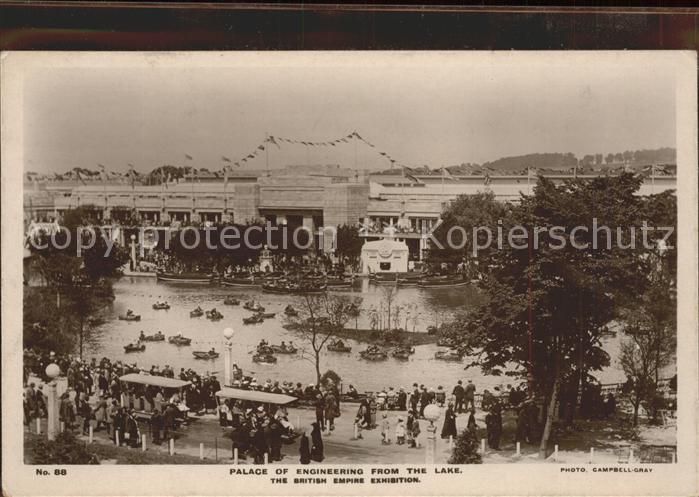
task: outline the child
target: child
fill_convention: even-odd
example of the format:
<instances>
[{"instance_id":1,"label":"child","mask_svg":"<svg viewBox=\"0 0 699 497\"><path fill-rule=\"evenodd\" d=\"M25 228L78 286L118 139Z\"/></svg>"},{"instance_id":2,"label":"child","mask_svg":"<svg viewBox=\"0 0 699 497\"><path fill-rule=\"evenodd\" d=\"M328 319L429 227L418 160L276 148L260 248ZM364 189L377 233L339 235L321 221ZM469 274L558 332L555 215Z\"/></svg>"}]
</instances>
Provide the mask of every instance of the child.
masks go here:
<instances>
[{"instance_id":1,"label":"child","mask_svg":"<svg viewBox=\"0 0 699 497\"><path fill-rule=\"evenodd\" d=\"M383 445L388 445L391 443L389 431L390 429L390 424L386 413L382 414L381 435L382 439L381 441Z\"/></svg>"},{"instance_id":2,"label":"child","mask_svg":"<svg viewBox=\"0 0 699 497\"><path fill-rule=\"evenodd\" d=\"M403 418L399 417L395 432L398 446L399 445L403 445L405 442L406 431Z\"/></svg>"}]
</instances>

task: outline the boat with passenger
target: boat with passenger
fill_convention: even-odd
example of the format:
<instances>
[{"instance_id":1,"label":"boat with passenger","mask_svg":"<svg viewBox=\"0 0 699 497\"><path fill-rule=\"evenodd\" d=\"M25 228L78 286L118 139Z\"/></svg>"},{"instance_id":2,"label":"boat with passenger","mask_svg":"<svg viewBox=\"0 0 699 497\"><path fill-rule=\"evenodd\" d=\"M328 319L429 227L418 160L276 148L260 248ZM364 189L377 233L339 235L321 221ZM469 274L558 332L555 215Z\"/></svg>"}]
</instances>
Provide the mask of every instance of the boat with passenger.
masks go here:
<instances>
[{"instance_id":1,"label":"boat with passenger","mask_svg":"<svg viewBox=\"0 0 699 497\"><path fill-rule=\"evenodd\" d=\"M141 317L142 316L134 314L132 310L128 309L125 315L119 315L118 319L120 320L129 321L140 321Z\"/></svg>"},{"instance_id":2,"label":"boat with passenger","mask_svg":"<svg viewBox=\"0 0 699 497\"><path fill-rule=\"evenodd\" d=\"M229 296L224 299L224 305L236 306L240 304L240 301L237 299L230 296Z\"/></svg>"},{"instance_id":3,"label":"boat with passenger","mask_svg":"<svg viewBox=\"0 0 699 497\"><path fill-rule=\"evenodd\" d=\"M370 345L368 348L360 352L360 358L371 361L379 361L388 359L388 354L382 349L375 345Z\"/></svg>"},{"instance_id":4,"label":"boat with passenger","mask_svg":"<svg viewBox=\"0 0 699 497\"><path fill-rule=\"evenodd\" d=\"M415 348L408 346L397 346L391 353L391 357L402 360L408 360L410 356L415 353Z\"/></svg>"},{"instance_id":5,"label":"boat with passenger","mask_svg":"<svg viewBox=\"0 0 699 497\"><path fill-rule=\"evenodd\" d=\"M154 342L163 341L165 340L165 336L162 332L158 331L158 332L152 335L145 335L143 331L140 332L139 340L142 341L147 341Z\"/></svg>"},{"instance_id":6,"label":"boat with passenger","mask_svg":"<svg viewBox=\"0 0 699 497\"><path fill-rule=\"evenodd\" d=\"M131 343L125 346L124 347L125 353L137 352L141 352L145 350L146 346L143 344L139 342L134 342L136 343Z\"/></svg>"},{"instance_id":7,"label":"boat with passenger","mask_svg":"<svg viewBox=\"0 0 699 497\"><path fill-rule=\"evenodd\" d=\"M299 315L297 310L290 304L286 306L284 310L284 314L289 317L296 317Z\"/></svg>"},{"instance_id":8,"label":"boat with passenger","mask_svg":"<svg viewBox=\"0 0 699 497\"><path fill-rule=\"evenodd\" d=\"M343 353L348 353L352 351L352 347L345 344L342 339L333 339L326 347L328 351Z\"/></svg>"},{"instance_id":9,"label":"boat with passenger","mask_svg":"<svg viewBox=\"0 0 699 497\"><path fill-rule=\"evenodd\" d=\"M190 317L194 318L203 316L204 314L204 310L200 307L198 306L197 308L191 311L190 312Z\"/></svg>"},{"instance_id":10,"label":"boat with passenger","mask_svg":"<svg viewBox=\"0 0 699 497\"><path fill-rule=\"evenodd\" d=\"M450 361L455 362L462 360L462 355L454 350L450 350L446 351L437 351L435 354L435 359L446 361Z\"/></svg>"},{"instance_id":11,"label":"boat with passenger","mask_svg":"<svg viewBox=\"0 0 699 497\"><path fill-rule=\"evenodd\" d=\"M220 279L220 283L225 286L245 287L258 286L262 283L252 275L247 276L233 276L223 277Z\"/></svg>"},{"instance_id":12,"label":"boat with passenger","mask_svg":"<svg viewBox=\"0 0 699 497\"><path fill-rule=\"evenodd\" d=\"M223 314L218 311L218 310L214 308L204 313L206 314L206 318L213 321L217 321L223 319Z\"/></svg>"},{"instance_id":13,"label":"boat with passenger","mask_svg":"<svg viewBox=\"0 0 699 497\"><path fill-rule=\"evenodd\" d=\"M175 345L180 346L186 346L191 345L192 338L187 338L183 336L180 334L172 336L168 337L168 342Z\"/></svg>"},{"instance_id":14,"label":"boat with passenger","mask_svg":"<svg viewBox=\"0 0 699 497\"><path fill-rule=\"evenodd\" d=\"M270 354L257 354L253 355L252 361L256 363L269 364L276 364L277 360L277 359L274 355Z\"/></svg>"},{"instance_id":15,"label":"boat with passenger","mask_svg":"<svg viewBox=\"0 0 699 497\"><path fill-rule=\"evenodd\" d=\"M264 318L259 314L255 314L252 316L243 318L243 324L247 325L254 324L258 324L263 322Z\"/></svg>"},{"instance_id":16,"label":"boat with passenger","mask_svg":"<svg viewBox=\"0 0 699 497\"><path fill-rule=\"evenodd\" d=\"M213 280L213 274L209 273L204 274L198 273L184 272L180 273L159 271L155 273L158 281L181 283L211 283Z\"/></svg>"},{"instance_id":17,"label":"boat with passenger","mask_svg":"<svg viewBox=\"0 0 699 497\"><path fill-rule=\"evenodd\" d=\"M246 301L243 305L243 308L250 311L257 312L264 312L265 308L260 304L253 299L253 300Z\"/></svg>"},{"instance_id":18,"label":"boat with passenger","mask_svg":"<svg viewBox=\"0 0 699 497\"><path fill-rule=\"evenodd\" d=\"M283 341L278 345L274 344L269 346L272 352L278 354L296 354L299 350L292 344L287 344Z\"/></svg>"},{"instance_id":19,"label":"boat with passenger","mask_svg":"<svg viewBox=\"0 0 699 497\"><path fill-rule=\"evenodd\" d=\"M170 309L170 305L166 302L157 302L153 304L152 307L155 310L168 310Z\"/></svg>"},{"instance_id":20,"label":"boat with passenger","mask_svg":"<svg viewBox=\"0 0 699 497\"><path fill-rule=\"evenodd\" d=\"M210 349L212 350L206 351L194 351L192 352L195 358L198 359L202 359L206 360L218 358L220 354L216 352L214 348Z\"/></svg>"}]
</instances>

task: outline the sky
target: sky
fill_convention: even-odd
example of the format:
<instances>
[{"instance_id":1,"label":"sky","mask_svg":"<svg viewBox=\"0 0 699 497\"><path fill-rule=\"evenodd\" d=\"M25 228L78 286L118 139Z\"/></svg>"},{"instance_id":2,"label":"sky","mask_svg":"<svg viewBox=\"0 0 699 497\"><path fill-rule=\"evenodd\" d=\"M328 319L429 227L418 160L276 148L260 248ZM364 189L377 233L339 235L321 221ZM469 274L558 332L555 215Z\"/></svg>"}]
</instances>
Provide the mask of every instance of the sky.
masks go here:
<instances>
[{"instance_id":1,"label":"sky","mask_svg":"<svg viewBox=\"0 0 699 497\"><path fill-rule=\"evenodd\" d=\"M332 58L306 59L280 54L274 65L257 64L251 56L236 64L125 64L94 67L35 67L24 76L24 170L42 173L63 172L74 167L93 169L103 163L108 170L127 171L129 162L142 172L167 164L221 169L222 155L236 161L252 152L268 135L306 141L330 141L355 131L377 146L373 149L359 142L333 147L311 147L283 144L249 162L246 168L277 168L288 164L333 163L349 167L377 169L391 166L378 152L383 150L401 163L436 167L471 162L481 163L508 156L545 152L602 153L675 146L675 74L660 65L621 60L559 59L553 54L535 59L476 60L467 56L426 59L417 57L388 58L377 62L359 53L334 64Z\"/></svg>"}]
</instances>

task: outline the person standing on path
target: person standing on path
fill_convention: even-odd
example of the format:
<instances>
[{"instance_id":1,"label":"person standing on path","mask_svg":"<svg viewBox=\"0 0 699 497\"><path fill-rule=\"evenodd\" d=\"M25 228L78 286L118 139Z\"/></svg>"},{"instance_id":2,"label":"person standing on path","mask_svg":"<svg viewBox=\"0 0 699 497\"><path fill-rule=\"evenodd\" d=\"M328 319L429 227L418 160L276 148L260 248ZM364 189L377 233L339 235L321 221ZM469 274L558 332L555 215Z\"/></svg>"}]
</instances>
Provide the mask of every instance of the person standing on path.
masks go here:
<instances>
[{"instance_id":1,"label":"person standing on path","mask_svg":"<svg viewBox=\"0 0 699 497\"><path fill-rule=\"evenodd\" d=\"M469 403L470 405L470 409L475 409L475 394L476 388L472 381L473 380L469 380L465 388L465 401L466 409L469 409Z\"/></svg>"}]
</instances>

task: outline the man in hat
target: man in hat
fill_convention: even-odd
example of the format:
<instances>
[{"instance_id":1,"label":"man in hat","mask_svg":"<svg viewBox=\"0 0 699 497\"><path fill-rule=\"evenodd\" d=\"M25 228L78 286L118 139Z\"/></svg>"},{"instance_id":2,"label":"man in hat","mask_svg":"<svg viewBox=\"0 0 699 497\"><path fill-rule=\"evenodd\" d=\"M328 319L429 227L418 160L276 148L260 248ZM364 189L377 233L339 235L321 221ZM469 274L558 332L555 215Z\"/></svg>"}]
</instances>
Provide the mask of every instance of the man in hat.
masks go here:
<instances>
[{"instance_id":1,"label":"man in hat","mask_svg":"<svg viewBox=\"0 0 699 497\"><path fill-rule=\"evenodd\" d=\"M469 404L471 409L475 409L475 394L476 388L472 381L473 380L468 380L467 384L464 390L464 397L466 408L469 409Z\"/></svg>"},{"instance_id":2,"label":"man in hat","mask_svg":"<svg viewBox=\"0 0 699 497\"><path fill-rule=\"evenodd\" d=\"M462 380L458 380L456 385L453 390L452 393L455 399L454 411L458 414L464 412L465 402L464 404L465 396L465 390L462 384Z\"/></svg>"},{"instance_id":3,"label":"man in hat","mask_svg":"<svg viewBox=\"0 0 699 497\"><path fill-rule=\"evenodd\" d=\"M407 395L405 391L404 387L400 387L399 392L397 398L397 404L398 410L403 411L405 411L407 407Z\"/></svg>"}]
</instances>

